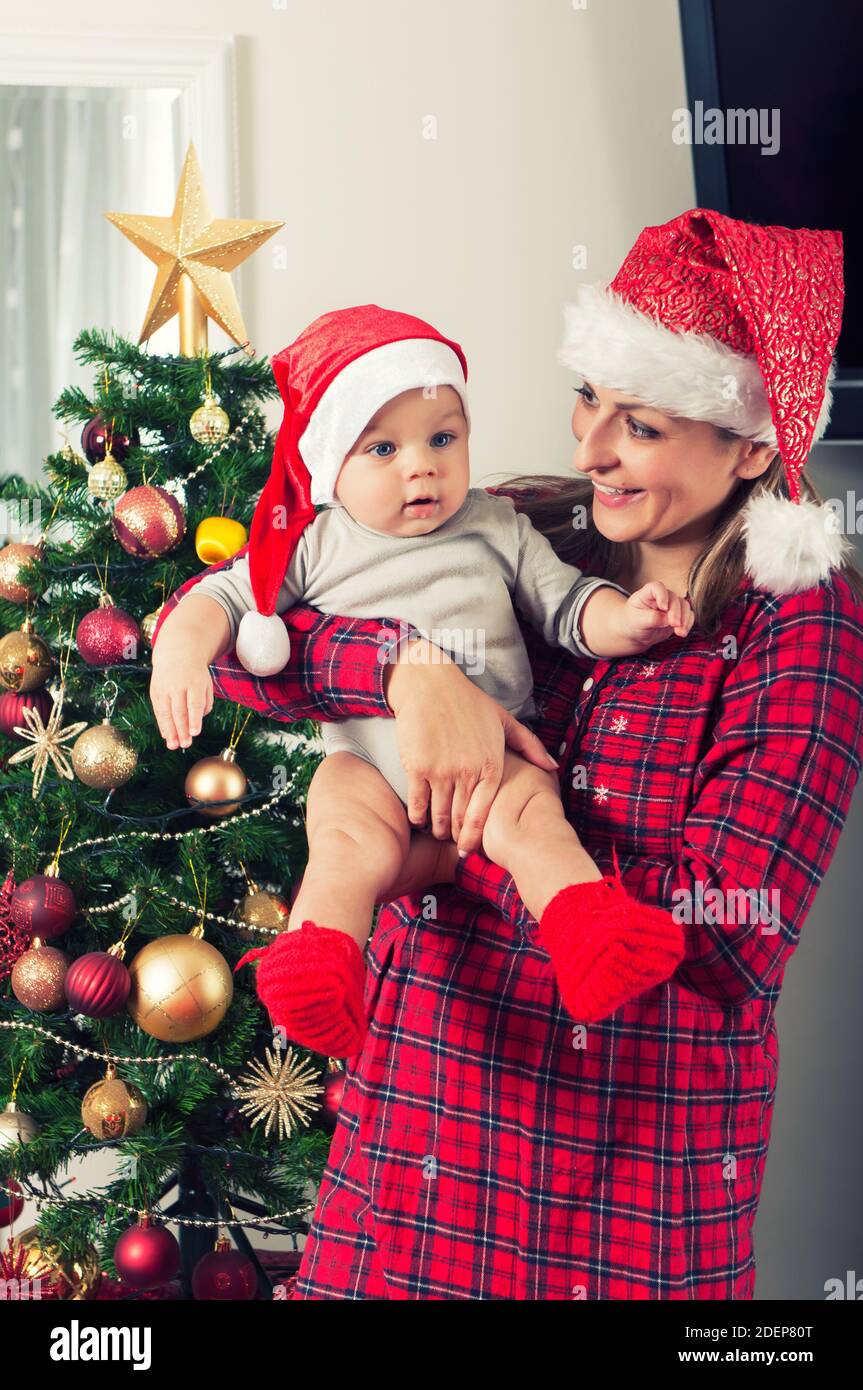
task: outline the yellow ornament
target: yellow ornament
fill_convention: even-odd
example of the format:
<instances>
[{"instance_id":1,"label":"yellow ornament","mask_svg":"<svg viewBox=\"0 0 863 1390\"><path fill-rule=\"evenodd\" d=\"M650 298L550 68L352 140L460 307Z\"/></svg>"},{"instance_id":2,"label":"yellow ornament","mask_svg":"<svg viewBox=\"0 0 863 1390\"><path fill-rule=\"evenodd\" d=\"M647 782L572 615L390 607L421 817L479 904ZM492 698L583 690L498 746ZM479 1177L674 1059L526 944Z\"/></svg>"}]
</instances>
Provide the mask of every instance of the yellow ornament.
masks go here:
<instances>
[{"instance_id":1,"label":"yellow ornament","mask_svg":"<svg viewBox=\"0 0 863 1390\"><path fill-rule=\"evenodd\" d=\"M85 785L101 790L116 789L128 782L137 769L138 756L125 733L114 727L107 717L103 722L88 729L79 736L72 748L72 764L76 775Z\"/></svg>"},{"instance_id":2,"label":"yellow ornament","mask_svg":"<svg viewBox=\"0 0 863 1390\"><path fill-rule=\"evenodd\" d=\"M207 343L207 316L211 317L239 345L246 346L248 338L230 273L281 227L283 222L261 222L249 219L215 219L210 210L194 145L189 143L171 217L122 213L105 214L157 267L157 274L139 341L147 340L176 314L180 314L180 348L182 355L195 356Z\"/></svg>"},{"instance_id":3,"label":"yellow ornament","mask_svg":"<svg viewBox=\"0 0 863 1390\"><path fill-rule=\"evenodd\" d=\"M209 565L226 560L232 556L247 542L247 530L241 523L231 518L212 516L201 521L196 529L195 538L196 554L203 564Z\"/></svg>"},{"instance_id":4,"label":"yellow ornament","mask_svg":"<svg viewBox=\"0 0 863 1390\"><path fill-rule=\"evenodd\" d=\"M27 1144L33 1141L40 1132L40 1127L32 1117L24 1112L19 1110L15 1101L11 1100L0 1114L0 1150L20 1143Z\"/></svg>"},{"instance_id":5,"label":"yellow ornament","mask_svg":"<svg viewBox=\"0 0 863 1390\"><path fill-rule=\"evenodd\" d=\"M230 421L227 414L210 393L207 393L203 404L195 410L190 419L190 431L194 439L199 443L207 445L219 444L226 438L230 430Z\"/></svg>"},{"instance_id":6,"label":"yellow ornament","mask_svg":"<svg viewBox=\"0 0 863 1390\"><path fill-rule=\"evenodd\" d=\"M189 801L200 814L215 818L227 816L237 810L240 803L233 798L243 798L248 786L246 775L236 762L236 750L232 747L226 747L219 755L205 758L193 765L185 778L185 793Z\"/></svg>"},{"instance_id":7,"label":"yellow ornament","mask_svg":"<svg viewBox=\"0 0 863 1390\"><path fill-rule=\"evenodd\" d=\"M28 1298L58 1299L64 1301L89 1301L97 1298L102 1274L99 1258L95 1247L89 1246L80 1259L72 1260L62 1254L57 1246L44 1242L36 1226L32 1226L11 1239L3 1255L3 1261L11 1276L17 1279L20 1287L23 1280L29 1280ZM32 1286L39 1280L36 1293Z\"/></svg>"},{"instance_id":8,"label":"yellow ornament","mask_svg":"<svg viewBox=\"0 0 863 1390\"><path fill-rule=\"evenodd\" d=\"M151 941L135 956L129 967L132 985L127 1007L132 1018L143 1031L163 1042L179 1043L191 1041L212 1033L221 1023L233 998L233 976L228 963L217 949L202 938L203 928L199 923L189 934L172 935Z\"/></svg>"},{"instance_id":9,"label":"yellow ornament","mask_svg":"<svg viewBox=\"0 0 863 1390\"><path fill-rule=\"evenodd\" d=\"M87 1129L98 1139L117 1139L131 1136L140 1131L146 1122L148 1110L146 1101L139 1088L118 1078L114 1064L109 1064L104 1078L89 1088L84 1097L81 1108L82 1121Z\"/></svg>"},{"instance_id":10,"label":"yellow ornament","mask_svg":"<svg viewBox=\"0 0 863 1390\"><path fill-rule=\"evenodd\" d=\"M92 496L100 500L112 501L124 493L128 485L128 477L122 466L108 449L102 459L93 465L88 474L88 489Z\"/></svg>"},{"instance_id":11,"label":"yellow ornament","mask_svg":"<svg viewBox=\"0 0 863 1390\"><path fill-rule=\"evenodd\" d=\"M47 644L33 630L32 622L27 618L20 629L13 631L0 638L0 683L8 689L21 693L39 688L45 683L51 670L53 658Z\"/></svg>"},{"instance_id":12,"label":"yellow ornament","mask_svg":"<svg viewBox=\"0 0 863 1390\"><path fill-rule=\"evenodd\" d=\"M288 923L291 909L289 904L278 895L258 888L257 884L250 880L249 889L238 908L237 915L246 925L245 929L238 929L238 935L244 939L249 939L253 933L262 929L279 933L288 929Z\"/></svg>"},{"instance_id":13,"label":"yellow ornament","mask_svg":"<svg viewBox=\"0 0 863 1390\"><path fill-rule=\"evenodd\" d=\"M32 600L35 596L35 590L20 582L19 571L35 559L41 559L43 552L42 544L12 543L4 546L0 552L0 596L13 603L22 604Z\"/></svg>"}]
</instances>

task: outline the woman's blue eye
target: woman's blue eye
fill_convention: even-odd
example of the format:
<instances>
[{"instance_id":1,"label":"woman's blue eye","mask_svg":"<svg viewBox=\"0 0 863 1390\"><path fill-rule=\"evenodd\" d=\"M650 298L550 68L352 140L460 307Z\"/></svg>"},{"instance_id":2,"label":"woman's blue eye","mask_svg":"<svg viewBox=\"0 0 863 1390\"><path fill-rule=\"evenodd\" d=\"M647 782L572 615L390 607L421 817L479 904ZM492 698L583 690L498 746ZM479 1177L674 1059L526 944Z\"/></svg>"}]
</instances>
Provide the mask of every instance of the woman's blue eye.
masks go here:
<instances>
[{"instance_id":1,"label":"woman's blue eye","mask_svg":"<svg viewBox=\"0 0 863 1390\"><path fill-rule=\"evenodd\" d=\"M453 433L444 431L437 434L432 438L432 446L438 448L443 448L455 437ZM436 441L444 441L440 444L436 443Z\"/></svg>"},{"instance_id":2,"label":"woman's blue eye","mask_svg":"<svg viewBox=\"0 0 863 1390\"><path fill-rule=\"evenodd\" d=\"M390 453L379 453L378 450L384 450L395 451L392 443L386 442L382 442L371 447L369 452L381 458L390 457Z\"/></svg>"}]
</instances>

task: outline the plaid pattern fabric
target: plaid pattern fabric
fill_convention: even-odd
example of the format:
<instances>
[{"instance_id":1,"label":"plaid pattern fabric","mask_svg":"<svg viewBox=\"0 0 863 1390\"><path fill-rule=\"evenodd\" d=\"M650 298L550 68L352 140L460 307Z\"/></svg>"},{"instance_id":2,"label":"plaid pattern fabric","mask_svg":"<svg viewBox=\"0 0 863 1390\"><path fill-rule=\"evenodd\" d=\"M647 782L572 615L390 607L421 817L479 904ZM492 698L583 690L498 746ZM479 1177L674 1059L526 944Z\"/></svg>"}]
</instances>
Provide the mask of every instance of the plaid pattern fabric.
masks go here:
<instances>
[{"instance_id":1,"label":"plaid pattern fabric","mask_svg":"<svg viewBox=\"0 0 863 1390\"><path fill-rule=\"evenodd\" d=\"M561 762L561 792L570 820L603 871L611 871L613 845L630 893L685 915L688 952L673 978L589 1027L567 1016L533 920L507 874L477 854L463 861L458 882L384 907L370 946L366 1004L371 1020L364 1050L349 1063L344 1097L293 1297L301 1298L490 1299L748 1299L754 1291L753 1228L770 1133L779 1060L773 1009L787 962L844 823L863 757L863 611L841 576L830 583L780 601L742 584L716 638L669 639L642 658L590 661L548 648L528 630L542 741ZM259 681L232 667L231 699L264 700L277 718L339 718L344 712L383 713L378 622L326 618L300 607L287 618L296 637L291 674Z\"/></svg>"}]
</instances>

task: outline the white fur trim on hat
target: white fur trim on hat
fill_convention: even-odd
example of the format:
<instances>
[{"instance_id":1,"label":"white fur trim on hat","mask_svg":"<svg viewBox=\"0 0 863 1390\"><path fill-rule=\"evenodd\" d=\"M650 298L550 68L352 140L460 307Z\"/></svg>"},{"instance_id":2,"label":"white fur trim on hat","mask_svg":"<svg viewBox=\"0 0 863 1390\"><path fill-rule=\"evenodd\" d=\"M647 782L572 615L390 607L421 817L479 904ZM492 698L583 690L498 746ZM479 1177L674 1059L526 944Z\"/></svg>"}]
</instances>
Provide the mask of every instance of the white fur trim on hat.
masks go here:
<instances>
[{"instance_id":1,"label":"white fur trim on hat","mask_svg":"<svg viewBox=\"0 0 863 1390\"><path fill-rule=\"evenodd\" d=\"M762 376L755 356L740 353L706 334L676 332L631 305L607 286L584 284L578 287L575 302L565 307L565 338L558 355L560 362L588 380L591 385L621 390L668 414L712 423L756 442L778 446ZM832 396L830 388L835 369L832 363L813 441L820 439L829 421Z\"/></svg>"},{"instance_id":2,"label":"white fur trim on hat","mask_svg":"<svg viewBox=\"0 0 863 1390\"><path fill-rule=\"evenodd\" d=\"M379 409L402 392L422 387L451 386L459 393L469 431L470 422L464 374L458 356L447 344L434 339L404 339L377 347L351 361L326 388L299 442L299 450L311 477L311 500L314 505L331 505L335 503L334 486L346 455Z\"/></svg>"},{"instance_id":3,"label":"white fur trim on hat","mask_svg":"<svg viewBox=\"0 0 863 1390\"><path fill-rule=\"evenodd\" d=\"M757 586L775 594L794 593L817 585L827 579L831 570L838 569L852 548L850 541L841 531L838 517L829 505L803 499L799 502L769 492L755 492L746 502L742 512L746 552L746 568Z\"/></svg>"}]
</instances>

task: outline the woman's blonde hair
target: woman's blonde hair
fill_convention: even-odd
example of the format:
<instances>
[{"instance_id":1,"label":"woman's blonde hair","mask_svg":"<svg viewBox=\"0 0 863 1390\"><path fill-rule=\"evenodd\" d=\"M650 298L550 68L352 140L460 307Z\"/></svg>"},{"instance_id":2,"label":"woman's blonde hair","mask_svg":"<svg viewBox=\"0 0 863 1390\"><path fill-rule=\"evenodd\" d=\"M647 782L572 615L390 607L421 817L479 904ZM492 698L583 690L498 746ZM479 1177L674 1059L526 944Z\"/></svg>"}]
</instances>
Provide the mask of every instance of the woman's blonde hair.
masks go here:
<instances>
[{"instance_id":1,"label":"woman's blonde hair","mask_svg":"<svg viewBox=\"0 0 863 1390\"><path fill-rule=\"evenodd\" d=\"M557 475L520 475L498 486L498 490L513 494L519 510L525 512L536 528L548 538L559 557L588 574L600 575L628 587L634 572L637 552L634 542L611 542L597 530L592 519L593 487L589 477L569 478ZM751 480L743 479L731 493L689 575L688 593L698 627L710 637L718 632L724 610L736 594L745 571L745 543L742 508L753 491L788 496L787 483L781 457L777 454L763 475ZM852 561L847 560L839 567L859 599L863 602L863 575ZM801 498L819 503L823 501L812 483L802 473L800 477ZM731 442L737 436L716 427L722 442Z\"/></svg>"}]
</instances>

